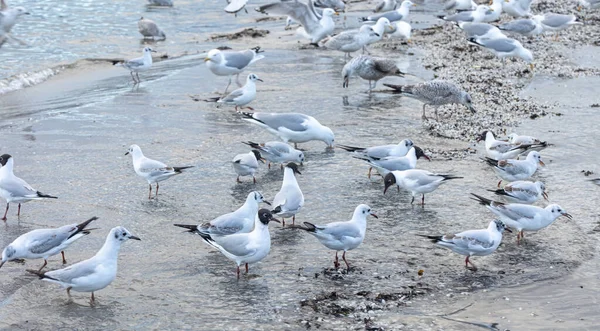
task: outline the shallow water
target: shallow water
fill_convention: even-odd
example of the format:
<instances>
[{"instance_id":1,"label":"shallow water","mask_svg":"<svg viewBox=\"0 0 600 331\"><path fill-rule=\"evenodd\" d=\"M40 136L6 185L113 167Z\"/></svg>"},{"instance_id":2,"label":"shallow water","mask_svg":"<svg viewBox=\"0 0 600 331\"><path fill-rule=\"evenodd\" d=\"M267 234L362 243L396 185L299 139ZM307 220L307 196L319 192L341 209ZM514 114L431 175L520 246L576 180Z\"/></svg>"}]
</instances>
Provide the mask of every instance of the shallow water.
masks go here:
<instances>
[{"instance_id":1,"label":"shallow water","mask_svg":"<svg viewBox=\"0 0 600 331\"><path fill-rule=\"evenodd\" d=\"M333 254L308 235L271 224L272 252L263 262L250 266L250 275L236 281L234 264L172 223L201 223L239 207L250 190L259 190L270 200L279 189L283 173L277 168L261 168L254 186L247 177L237 185L230 161L236 154L249 151L240 141L268 141L276 138L243 120L230 108L192 99L212 97L226 85L226 77L213 77L197 54L155 63L139 87L132 87L128 72L105 63L82 62L45 83L0 96L1 152L14 155L16 173L42 192L59 196L57 201L25 203L20 222L16 221L16 206L10 206L9 219L0 235L0 245L5 246L20 234L34 229L82 221L96 214L98 231L74 244L66 253L69 263L88 258L101 246L109 229L121 224L143 239L139 242L128 242L122 247L116 281L96 294L100 306L89 309L86 293L75 293L75 303L67 304L65 291L27 275L23 269L37 267L41 261L27 261L25 265L7 263L0 272L0 327L7 329L79 328L100 329L297 329L311 326L326 329L358 328L367 324L394 329L454 329L468 327L431 316L450 312L475 301L476 305L455 317L480 322L500 322L502 328L526 329L532 322L527 310L519 311L517 306L506 306L503 297L522 302L558 313L574 302L596 303L589 293L574 293L561 285L579 283L597 292L595 227L599 217L588 199L599 191L579 171L597 170L598 155L588 153L599 137L594 125L600 119L591 104L598 93L597 80L588 78L564 82L537 76L527 93L561 103L559 115L524 123L516 132L532 134L556 144L542 153L549 166L536 175L548 185L550 198L576 217L570 223L560 219L547 229L527 236L525 245L517 246L514 237L508 235L496 255L473 259L480 269L476 274L464 270L462 257L434 247L414 234L434 234L484 227L494 217L468 197L469 192L482 193L495 187L497 177L475 156L453 160L435 154L432 162L419 161L418 168L464 175L464 180L451 181L426 197L426 207L410 206L407 192L383 194L382 179L366 177L367 166L343 151L327 152L321 142L303 144L307 160L298 179L307 201L297 220L319 223L349 219L357 204L369 203L380 219L370 219L364 244L347 255L353 268L349 274L331 271ZM449 150L474 147L468 143L431 137L420 123L420 103L379 92L367 96L366 83L354 78L347 90L341 88L342 55L318 50L295 51L294 40L279 29L263 40L243 39L232 46L266 44L266 58L254 64L250 70L266 81L258 86L258 99L251 105L261 111L295 111L307 113L334 130L337 143L369 146L411 138L424 149ZM130 157L122 155L131 143L139 144L147 156L175 165L196 165L192 170L163 183L158 199L147 201L147 184L133 173ZM420 67L417 49L396 53L399 64L417 77L385 79L390 83L432 78L430 73ZM536 317L543 329L574 329L576 318L593 317L594 307L571 316L570 323L553 323L553 319ZM556 291L555 303L544 307L542 294L546 289ZM49 263L49 269L62 267L55 256ZM123 30L132 35L137 33L134 25ZM257 16L241 14L241 20L253 20ZM580 94L563 93L572 89Z\"/></svg>"}]
</instances>

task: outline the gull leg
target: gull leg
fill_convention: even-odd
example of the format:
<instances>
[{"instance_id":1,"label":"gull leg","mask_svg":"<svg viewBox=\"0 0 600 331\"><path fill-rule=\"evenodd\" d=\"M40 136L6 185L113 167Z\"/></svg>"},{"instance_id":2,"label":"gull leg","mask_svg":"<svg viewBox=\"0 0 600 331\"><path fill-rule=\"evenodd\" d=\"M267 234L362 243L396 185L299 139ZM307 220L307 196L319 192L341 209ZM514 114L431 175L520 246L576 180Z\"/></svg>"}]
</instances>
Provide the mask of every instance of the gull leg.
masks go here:
<instances>
[{"instance_id":1,"label":"gull leg","mask_svg":"<svg viewBox=\"0 0 600 331\"><path fill-rule=\"evenodd\" d=\"M295 215L293 215L292 222L293 220L293 225L295 225Z\"/></svg>"},{"instance_id":2,"label":"gull leg","mask_svg":"<svg viewBox=\"0 0 600 331\"><path fill-rule=\"evenodd\" d=\"M285 220L286 219L282 218L282 227L285 227Z\"/></svg>"},{"instance_id":3,"label":"gull leg","mask_svg":"<svg viewBox=\"0 0 600 331\"><path fill-rule=\"evenodd\" d=\"M415 199L414 194L411 201L411 206L413 204Z\"/></svg>"},{"instance_id":4,"label":"gull leg","mask_svg":"<svg viewBox=\"0 0 600 331\"><path fill-rule=\"evenodd\" d=\"M62 263L65 264L68 262L66 261L64 251L61 251L62 259Z\"/></svg>"},{"instance_id":5,"label":"gull leg","mask_svg":"<svg viewBox=\"0 0 600 331\"><path fill-rule=\"evenodd\" d=\"M229 76L229 81L223 94L226 95L227 95L227 91L229 87L231 84L232 76Z\"/></svg>"},{"instance_id":6,"label":"gull leg","mask_svg":"<svg viewBox=\"0 0 600 331\"><path fill-rule=\"evenodd\" d=\"M249 271L249 267L247 262L245 265L245 271L247 275Z\"/></svg>"},{"instance_id":7,"label":"gull leg","mask_svg":"<svg viewBox=\"0 0 600 331\"><path fill-rule=\"evenodd\" d=\"M255 176L253 176L253 182L255 185L257 181L256 180Z\"/></svg>"},{"instance_id":8,"label":"gull leg","mask_svg":"<svg viewBox=\"0 0 600 331\"><path fill-rule=\"evenodd\" d=\"M348 273L350 268L349 264L346 259L345 256L346 251L344 251L343 256L342 255L343 260L345 263L347 267L347 271Z\"/></svg>"},{"instance_id":9,"label":"gull leg","mask_svg":"<svg viewBox=\"0 0 600 331\"><path fill-rule=\"evenodd\" d=\"M470 256L467 256L466 260L465 261L465 266L468 270L469 269L473 271L476 271L477 269L477 267L469 260ZM468 266L469 262L470 263L472 267L470 269Z\"/></svg>"},{"instance_id":10,"label":"gull leg","mask_svg":"<svg viewBox=\"0 0 600 331\"><path fill-rule=\"evenodd\" d=\"M426 104L423 104L422 120L426 120L428 119L425 114L425 112Z\"/></svg>"},{"instance_id":11,"label":"gull leg","mask_svg":"<svg viewBox=\"0 0 600 331\"><path fill-rule=\"evenodd\" d=\"M239 281L240 275L240 268L238 264L237 269L237 278Z\"/></svg>"},{"instance_id":12,"label":"gull leg","mask_svg":"<svg viewBox=\"0 0 600 331\"><path fill-rule=\"evenodd\" d=\"M69 287L65 290L67 291L68 298L70 302L73 301L72 297L70 293L71 287Z\"/></svg>"},{"instance_id":13,"label":"gull leg","mask_svg":"<svg viewBox=\"0 0 600 331\"><path fill-rule=\"evenodd\" d=\"M95 305L95 301L94 292L91 292L90 305L90 306L94 306Z\"/></svg>"},{"instance_id":14,"label":"gull leg","mask_svg":"<svg viewBox=\"0 0 600 331\"><path fill-rule=\"evenodd\" d=\"M21 217L20 216L21 203L19 203L18 206L18 210L17 217Z\"/></svg>"},{"instance_id":15,"label":"gull leg","mask_svg":"<svg viewBox=\"0 0 600 331\"><path fill-rule=\"evenodd\" d=\"M336 250L334 264L334 268L337 269L339 268L339 264L338 253Z\"/></svg>"},{"instance_id":16,"label":"gull leg","mask_svg":"<svg viewBox=\"0 0 600 331\"><path fill-rule=\"evenodd\" d=\"M435 107L434 110L435 118L436 116L436 121L440 122L439 121L438 111L438 107Z\"/></svg>"},{"instance_id":17,"label":"gull leg","mask_svg":"<svg viewBox=\"0 0 600 331\"><path fill-rule=\"evenodd\" d=\"M372 168L371 166L368 171L368 178L370 179L371 178L371 174Z\"/></svg>"},{"instance_id":18,"label":"gull leg","mask_svg":"<svg viewBox=\"0 0 600 331\"><path fill-rule=\"evenodd\" d=\"M499 188L502 182L502 180L500 180L497 185L498 189Z\"/></svg>"},{"instance_id":19,"label":"gull leg","mask_svg":"<svg viewBox=\"0 0 600 331\"><path fill-rule=\"evenodd\" d=\"M8 220L7 219L7 213L9 209L9 203L7 202L5 213L2 219L4 221Z\"/></svg>"},{"instance_id":20,"label":"gull leg","mask_svg":"<svg viewBox=\"0 0 600 331\"><path fill-rule=\"evenodd\" d=\"M139 77L139 72L136 72L137 82L140 83L141 81L141 79Z\"/></svg>"},{"instance_id":21,"label":"gull leg","mask_svg":"<svg viewBox=\"0 0 600 331\"><path fill-rule=\"evenodd\" d=\"M38 272L42 272L40 271L47 265L47 261L48 260L44 259L44 263L40 268L38 271Z\"/></svg>"},{"instance_id":22,"label":"gull leg","mask_svg":"<svg viewBox=\"0 0 600 331\"><path fill-rule=\"evenodd\" d=\"M149 194L148 199L151 199L152 187L150 183L149 185Z\"/></svg>"},{"instance_id":23,"label":"gull leg","mask_svg":"<svg viewBox=\"0 0 600 331\"><path fill-rule=\"evenodd\" d=\"M236 182L239 183L241 183L240 178L240 176L237 176Z\"/></svg>"},{"instance_id":24,"label":"gull leg","mask_svg":"<svg viewBox=\"0 0 600 331\"><path fill-rule=\"evenodd\" d=\"M239 87L242 87L242 85L239 79L239 74L237 74L236 77L236 82Z\"/></svg>"},{"instance_id":25,"label":"gull leg","mask_svg":"<svg viewBox=\"0 0 600 331\"><path fill-rule=\"evenodd\" d=\"M130 74L134 82L135 85L137 82L134 75L133 76L133 71L130 71Z\"/></svg>"},{"instance_id":26,"label":"gull leg","mask_svg":"<svg viewBox=\"0 0 600 331\"><path fill-rule=\"evenodd\" d=\"M157 181L156 186L156 190L155 197L159 196L158 195L159 185Z\"/></svg>"},{"instance_id":27,"label":"gull leg","mask_svg":"<svg viewBox=\"0 0 600 331\"><path fill-rule=\"evenodd\" d=\"M424 199L424 194L422 194L422 204L424 207L424 201L425 197Z\"/></svg>"}]
</instances>

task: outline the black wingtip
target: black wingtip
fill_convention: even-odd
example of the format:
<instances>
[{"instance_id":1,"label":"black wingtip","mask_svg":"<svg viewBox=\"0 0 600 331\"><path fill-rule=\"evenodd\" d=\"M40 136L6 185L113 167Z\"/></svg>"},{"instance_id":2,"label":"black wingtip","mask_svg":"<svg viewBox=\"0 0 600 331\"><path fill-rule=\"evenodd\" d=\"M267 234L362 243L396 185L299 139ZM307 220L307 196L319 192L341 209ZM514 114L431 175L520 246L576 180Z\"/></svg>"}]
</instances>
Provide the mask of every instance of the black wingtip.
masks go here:
<instances>
[{"instance_id":1,"label":"black wingtip","mask_svg":"<svg viewBox=\"0 0 600 331\"><path fill-rule=\"evenodd\" d=\"M56 279L46 275L46 272L44 272L37 270L30 269L26 269L26 271L37 276L41 279L48 278L46 279L51 279L57 281L59 281Z\"/></svg>"},{"instance_id":2,"label":"black wingtip","mask_svg":"<svg viewBox=\"0 0 600 331\"><path fill-rule=\"evenodd\" d=\"M444 179L445 180L459 179L463 179L464 177L452 175L441 175Z\"/></svg>"},{"instance_id":3,"label":"black wingtip","mask_svg":"<svg viewBox=\"0 0 600 331\"><path fill-rule=\"evenodd\" d=\"M278 206L272 210L271 213L273 214L277 214L281 212L282 210L281 206Z\"/></svg>"},{"instance_id":4,"label":"black wingtip","mask_svg":"<svg viewBox=\"0 0 600 331\"><path fill-rule=\"evenodd\" d=\"M174 171L178 173L181 173L182 171L183 170L194 167L195 166L184 166L182 167L173 167Z\"/></svg>"},{"instance_id":5,"label":"black wingtip","mask_svg":"<svg viewBox=\"0 0 600 331\"><path fill-rule=\"evenodd\" d=\"M489 165L494 167L498 165L498 161L494 159L487 157L483 158L485 159L481 159L483 160Z\"/></svg>"},{"instance_id":6,"label":"black wingtip","mask_svg":"<svg viewBox=\"0 0 600 331\"><path fill-rule=\"evenodd\" d=\"M383 85L393 89L399 92L402 92L402 87L403 87L402 85L398 85L383 83Z\"/></svg>"},{"instance_id":7,"label":"black wingtip","mask_svg":"<svg viewBox=\"0 0 600 331\"><path fill-rule=\"evenodd\" d=\"M430 242L436 243L440 241L441 241L443 236L435 236L427 235L415 234L418 236L429 239L432 241Z\"/></svg>"},{"instance_id":8,"label":"black wingtip","mask_svg":"<svg viewBox=\"0 0 600 331\"><path fill-rule=\"evenodd\" d=\"M196 225L178 224L173 224L174 226L183 228L188 229L188 232L196 232L198 230L198 226Z\"/></svg>"},{"instance_id":9,"label":"black wingtip","mask_svg":"<svg viewBox=\"0 0 600 331\"><path fill-rule=\"evenodd\" d=\"M505 196L510 196L502 189L492 190L488 189L487 191L495 193L496 195Z\"/></svg>"},{"instance_id":10,"label":"black wingtip","mask_svg":"<svg viewBox=\"0 0 600 331\"><path fill-rule=\"evenodd\" d=\"M59 199L58 198L58 197L45 194L41 193L43 192L37 191L37 193L38 197L45 198Z\"/></svg>"},{"instance_id":11,"label":"black wingtip","mask_svg":"<svg viewBox=\"0 0 600 331\"><path fill-rule=\"evenodd\" d=\"M486 206L491 204L492 200L488 199L473 193L470 193L471 195L475 197L476 198L470 198L478 202L482 205Z\"/></svg>"}]
</instances>

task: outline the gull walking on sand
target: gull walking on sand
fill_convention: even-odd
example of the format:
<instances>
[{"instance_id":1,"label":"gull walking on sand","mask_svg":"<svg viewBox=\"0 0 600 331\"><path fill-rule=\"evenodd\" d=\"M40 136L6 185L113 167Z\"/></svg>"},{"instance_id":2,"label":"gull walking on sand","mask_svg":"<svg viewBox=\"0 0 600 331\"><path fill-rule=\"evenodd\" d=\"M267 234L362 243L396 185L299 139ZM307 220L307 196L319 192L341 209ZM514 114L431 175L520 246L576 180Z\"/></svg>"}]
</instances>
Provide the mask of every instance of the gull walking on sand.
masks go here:
<instances>
[{"instance_id":1,"label":"gull walking on sand","mask_svg":"<svg viewBox=\"0 0 600 331\"><path fill-rule=\"evenodd\" d=\"M143 51L143 56L138 58L132 59L121 63L117 63L114 65L120 65L125 68L129 70L132 78L135 84L139 84L141 81L139 77L139 71L147 71L151 67L153 62L151 53L156 52L156 51L149 47L145 47ZM135 77L133 76L135 72Z\"/></svg>"},{"instance_id":2,"label":"gull walking on sand","mask_svg":"<svg viewBox=\"0 0 600 331\"><path fill-rule=\"evenodd\" d=\"M391 22L402 20L406 20L409 15L411 6L417 6L409 0L404 0L400 5L398 9L368 16L367 17L363 17L359 20L366 22L368 21L373 22L379 21L378 20L383 17L387 18Z\"/></svg>"},{"instance_id":3,"label":"gull walking on sand","mask_svg":"<svg viewBox=\"0 0 600 331\"><path fill-rule=\"evenodd\" d=\"M502 59L503 65L506 65L506 58L511 57L516 57L520 58L530 65L531 70L534 70L533 59L534 61L533 55L530 50L524 48L520 42L511 38L491 39L471 38L467 40L471 43L480 46L495 54L498 58Z\"/></svg>"},{"instance_id":4,"label":"gull walking on sand","mask_svg":"<svg viewBox=\"0 0 600 331\"><path fill-rule=\"evenodd\" d=\"M265 57L259 54L261 52L260 47L255 47L255 48L242 51L222 51L218 49L213 49L209 51L204 61L211 72L218 76L229 76L229 81L223 94L227 94L227 90L231 84L232 76L236 75L237 82L238 86L242 86L239 80L239 75L246 68L253 63Z\"/></svg>"}]
</instances>

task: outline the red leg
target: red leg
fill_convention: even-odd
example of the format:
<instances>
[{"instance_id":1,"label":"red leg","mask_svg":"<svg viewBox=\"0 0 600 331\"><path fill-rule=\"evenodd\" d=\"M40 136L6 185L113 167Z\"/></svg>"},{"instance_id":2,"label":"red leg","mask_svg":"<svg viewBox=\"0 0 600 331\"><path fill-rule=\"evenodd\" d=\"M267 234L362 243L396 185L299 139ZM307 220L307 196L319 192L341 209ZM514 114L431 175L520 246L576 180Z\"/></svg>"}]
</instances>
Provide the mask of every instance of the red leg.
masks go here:
<instances>
[{"instance_id":1,"label":"red leg","mask_svg":"<svg viewBox=\"0 0 600 331\"><path fill-rule=\"evenodd\" d=\"M18 206L18 211L17 216L20 217L20 215L21 203L19 203Z\"/></svg>"},{"instance_id":2,"label":"red leg","mask_svg":"<svg viewBox=\"0 0 600 331\"><path fill-rule=\"evenodd\" d=\"M240 277L240 268L238 264L237 269L237 279L241 278Z\"/></svg>"},{"instance_id":3,"label":"red leg","mask_svg":"<svg viewBox=\"0 0 600 331\"><path fill-rule=\"evenodd\" d=\"M38 272L42 272L41 271L47 264L47 260L44 259L44 263L38 271Z\"/></svg>"},{"instance_id":4,"label":"red leg","mask_svg":"<svg viewBox=\"0 0 600 331\"><path fill-rule=\"evenodd\" d=\"M502 181L501 179L498 183L497 187L499 188L502 182Z\"/></svg>"},{"instance_id":5,"label":"red leg","mask_svg":"<svg viewBox=\"0 0 600 331\"><path fill-rule=\"evenodd\" d=\"M240 176L237 176L236 182L239 183L241 183L240 178Z\"/></svg>"},{"instance_id":6,"label":"red leg","mask_svg":"<svg viewBox=\"0 0 600 331\"><path fill-rule=\"evenodd\" d=\"M256 179L253 175L253 183L256 184Z\"/></svg>"},{"instance_id":7,"label":"red leg","mask_svg":"<svg viewBox=\"0 0 600 331\"><path fill-rule=\"evenodd\" d=\"M245 265L245 271L247 275L249 271L249 267L247 262Z\"/></svg>"},{"instance_id":8,"label":"red leg","mask_svg":"<svg viewBox=\"0 0 600 331\"><path fill-rule=\"evenodd\" d=\"M7 203L5 213L2 219L4 221L8 220L7 219L7 213L9 209L9 203Z\"/></svg>"},{"instance_id":9,"label":"red leg","mask_svg":"<svg viewBox=\"0 0 600 331\"><path fill-rule=\"evenodd\" d=\"M271 162L268 162L268 168L270 171L271 166Z\"/></svg>"},{"instance_id":10,"label":"red leg","mask_svg":"<svg viewBox=\"0 0 600 331\"><path fill-rule=\"evenodd\" d=\"M336 269L340 268L339 267L338 253L337 250L335 254L334 267Z\"/></svg>"},{"instance_id":11,"label":"red leg","mask_svg":"<svg viewBox=\"0 0 600 331\"><path fill-rule=\"evenodd\" d=\"M293 225L295 225L295 215L293 215L292 222L293 220Z\"/></svg>"},{"instance_id":12,"label":"red leg","mask_svg":"<svg viewBox=\"0 0 600 331\"><path fill-rule=\"evenodd\" d=\"M282 227L285 227L285 220L286 219L282 218Z\"/></svg>"},{"instance_id":13,"label":"red leg","mask_svg":"<svg viewBox=\"0 0 600 331\"><path fill-rule=\"evenodd\" d=\"M368 178L370 179L371 178L371 174L372 168L371 166L368 171Z\"/></svg>"},{"instance_id":14,"label":"red leg","mask_svg":"<svg viewBox=\"0 0 600 331\"><path fill-rule=\"evenodd\" d=\"M149 185L149 194L148 199L151 199L152 187L150 183Z\"/></svg>"},{"instance_id":15,"label":"red leg","mask_svg":"<svg viewBox=\"0 0 600 331\"><path fill-rule=\"evenodd\" d=\"M422 204L424 207L424 194L422 194Z\"/></svg>"},{"instance_id":16,"label":"red leg","mask_svg":"<svg viewBox=\"0 0 600 331\"><path fill-rule=\"evenodd\" d=\"M159 196L158 195L159 185L157 181L156 186L156 190L155 197Z\"/></svg>"},{"instance_id":17,"label":"red leg","mask_svg":"<svg viewBox=\"0 0 600 331\"><path fill-rule=\"evenodd\" d=\"M467 256L465 260L465 267L468 268L469 258L469 256Z\"/></svg>"},{"instance_id":18,"label":"red leg","mask_svg":"<svg viewBox=\"0 0 600 331\"><path fill-rule=\"evenodd\" d=\"M342 257L344 262L346 263L347 267L347 272L349 272L350 267L348 262L347 261L345 257L345 252L346 254L345 250Z\"/></svg>"},{"instance_id":19,"label":"red leg","mask_svg":"<svg viewBox=\"0 0 600 331\"><path fill-rule=\"evenodd\" d=\"M65 258L65 256L64 251L61 251L62 259L63 264L66 264L67 262Z\"/></svg>"},{"instance_id":20,"label":"red leg","mask_svg":"<svg viewBox=\"0 0 600 331\"><path fill-rule=\"evenodd\" d=\"M69 301L72 301L72 297L70 293L71 287L68 287L66 290L68 295Z\"/></svg>"},{"instance_id":21,"label":"red leg","mask_svg":"<svg viewBox=\"0 0 600 331\"><path fill-rule=\"evenodd\" d=\"M91 292L91 294L90 305L93 306L95 305L95 301L94 292Z\"/></svg>"},{"instance_id":22,"label":"red leg","mask_svg":"<svg viewBox=\"0 0 600 331\"><path fill-rule=\"evenodd\" d=\"M251 110L254 111L254 108L250 107L247 106L246 108Z\"/></svg>"}]
</instances>

